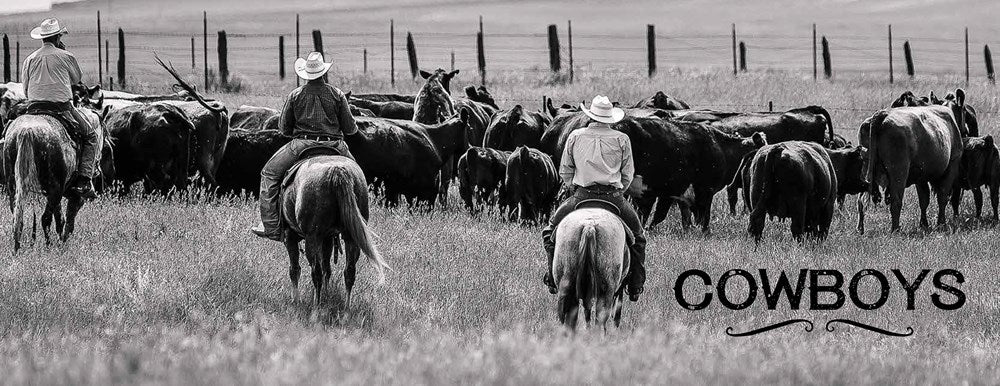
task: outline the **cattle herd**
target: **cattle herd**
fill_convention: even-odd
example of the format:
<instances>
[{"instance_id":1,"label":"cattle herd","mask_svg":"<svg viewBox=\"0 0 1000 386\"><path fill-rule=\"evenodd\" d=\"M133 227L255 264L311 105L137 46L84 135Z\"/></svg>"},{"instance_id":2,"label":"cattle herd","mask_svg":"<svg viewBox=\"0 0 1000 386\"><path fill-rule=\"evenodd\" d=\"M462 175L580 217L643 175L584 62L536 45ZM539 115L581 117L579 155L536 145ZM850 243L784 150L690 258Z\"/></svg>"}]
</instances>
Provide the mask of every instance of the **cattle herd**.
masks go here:
<instances>
[{"instance_id":1,"label":"cattle herd","mask_svg":"<svg viewBox=\"0 0 1000 386\"><path fill-rule=\"evenodd\" d=\"M726 189L731 213L737 213L739 196L749 212L748 232L759 240L765 217L789 218L793 236L823 238L828 232L836 201L843 205L846 196L866 193L875 203L884 199L890 208L893 230L898 229L904 188L916 184L920 205L922 226L928 226L926 213L931 189L938 196L938 224L944 223L946 203L951 202L956 215L963 190L973 191L977 216L981 215L982 186L987 185L996 219L1000 165L1000 152L991 136L980 137L975 110L965 103L965 91L958 89L939 100L933 93L922 98L906 92L861 123L856 145L834 133L830 113L818 105L777 112L730 112L696 108L660 91L626 108L626 119L612 126L632 139L636 174L643 176L644 189L630 192L639 214L651 227L663 221L671 206L678 205L684 228L694 223L709 232L714 194ZM474 213L493 206L506 218L543 222L560 198L562 185L558 172L560 156L569 133L587 125L589 118L574 104L557 105L542 95L537 111L522 105L500 106L485 87L467 87L462 95L451 92L451 80L459 71L420 72L426 81L416 95L346 93L360 132L345 139L372 189L382 192L388 205L406 204L423 208L446 204L448 186L456 179L463 204ZM92 108L99 115L107 136L98 188L119 185L123 194L138 181L146 193L180 191L196 180L221 194L257 194L261 170L271 155L291 139L279 132L279 111L271 107L241 106L232 111L219 100L206 100L184 83L183 89L161 95L140 95L102 90L100 86L78 92L80 105ZM16 118L24 98L17 83L2 85L2 120ZM864 201L858 196L859 230L863 231Z\"/></svg>"}]
</instances>

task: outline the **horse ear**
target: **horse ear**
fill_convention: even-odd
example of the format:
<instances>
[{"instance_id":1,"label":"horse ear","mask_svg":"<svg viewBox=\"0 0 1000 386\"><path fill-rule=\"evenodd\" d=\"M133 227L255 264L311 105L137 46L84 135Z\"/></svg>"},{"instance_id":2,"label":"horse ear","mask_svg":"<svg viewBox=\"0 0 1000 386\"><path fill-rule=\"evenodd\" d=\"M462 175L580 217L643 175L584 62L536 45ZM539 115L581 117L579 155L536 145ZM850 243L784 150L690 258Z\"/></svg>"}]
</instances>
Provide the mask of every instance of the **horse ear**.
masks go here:
<instances>
[{"instance_id":1,"label":"horse ear","mask_svg":"<svg viewBox=\"0 0 1000 386\"><path fill-rule=\"evenodd\" d=\"M432 74L426 71L422 70L419 71L420 76L424 79L428 79Z\"/></svg>"}]
</instances>

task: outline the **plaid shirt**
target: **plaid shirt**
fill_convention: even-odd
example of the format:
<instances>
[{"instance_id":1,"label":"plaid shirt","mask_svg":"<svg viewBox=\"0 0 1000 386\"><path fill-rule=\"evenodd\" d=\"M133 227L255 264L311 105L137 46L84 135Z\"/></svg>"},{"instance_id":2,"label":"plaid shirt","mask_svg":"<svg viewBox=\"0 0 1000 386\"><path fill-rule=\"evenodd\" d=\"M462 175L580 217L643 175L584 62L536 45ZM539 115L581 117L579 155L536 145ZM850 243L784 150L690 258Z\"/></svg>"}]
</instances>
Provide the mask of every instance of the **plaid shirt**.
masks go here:
<instances>
[{"instance_id":1,"label":"plaid shirt","mask_svg":"<svg viewBox=\"0 0 1000 386\"><path fill-rule=\"evenodd\" d=\"M560 174L564 182L583 187L599 184L612 186L623 189L629 186L634 176L634 167L630 138L625 134L611 129L609 124L592 122L588 127L573 131L567 139L560 163Z\"/></svg>"},{"instance_id":2,"label":"plaid shirt","mask_svg":"<svg viewBox=\"0 0 1000 386\"><path fill-rule=\"evenodd\" d=\"M281 114L280 126L283 134L296 137L307 135L312 136L326 136L341 140L344 135L353 135L358 129L349 108L346 96L339 90L319 79L308 82L304 85L292 91L287 99Z\"/></svg>"}]
</instances>

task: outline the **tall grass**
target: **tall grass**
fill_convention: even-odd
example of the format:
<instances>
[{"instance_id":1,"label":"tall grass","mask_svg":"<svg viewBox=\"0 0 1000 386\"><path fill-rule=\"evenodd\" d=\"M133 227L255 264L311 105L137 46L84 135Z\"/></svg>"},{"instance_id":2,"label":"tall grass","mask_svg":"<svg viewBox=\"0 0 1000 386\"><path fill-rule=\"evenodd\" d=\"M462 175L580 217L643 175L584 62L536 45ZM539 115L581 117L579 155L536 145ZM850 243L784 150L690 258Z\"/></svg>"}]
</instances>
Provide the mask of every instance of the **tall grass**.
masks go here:
<instances>
[{"instance_id":1,"label":"tall grass","mask_svg":"<svg viewBox=\"0 0 1000 386\"><path fill-rule=\"evenodd\" d=\"M67 243L44 247L40 241L15 255L9 242L0 245L0 370L4 383L58 384L161 383L206 384L267 383L381 383L404 384L481 383L527 384L544 383L991 383L1000 378L998 324L997 230L989 222L961 216L946 229L919 231L913 192L907 194L902 233L888 234L888 214L883 207L870 213L867 233L862 237L853 232L857 216L851 204L837 214L829 240L821 244L792 242L785 223L769 223L760 246L745 238L746 217L729 215L720 196L715 202L711 235L681 230L676 212L650 233L647 291L639 302L625 304L623 327L605 334L591 330L568 337L556 323L555 300L541 284L544 263L538 229L505 222L493 213L474 217L463 211L453 190L449 208L424 213L374 206L371 223L379 237L376 243L392 267L386 285L376 286L371 266L361 261L351 310L342 313L343 279L334 274L327 306L334 312L317 323L310 322L308 304L293 304L288 287L288 259L280 245L251 236L247 229L257 221L256 203L243 199L215 199L196 194L179 198L104 197L82 208L76 235ZM629 76L580 78L573 85L548 85L532 75L512 73L492 78L490 87L503 106L541 100L541 94L572 102L603 92L620 101L632 101L661 89L697 105L763 104L772 99L779 107L815 104L856 108L832 112L839 131L850 139L860 120L907 88L942 91L956 87L953 79L924 79L891 87L867 78L816 83L793 74L752 74L734 79L730 75L671 73L650 80ZM905 294L895 281L887 305L875 311L862 311L849 304L837 311L790 310L786 304L767 311L761 297L748 309L732 312L715 302L704 311L686 311L674 301L674 280L686 269L702 269L714 278L733 268L796 272L800 269L838 269L849 275L862 269L901 269L910 276L922 269L956 268L964 273L968 302L958 311L941 311L931 305L929 280L919 290L915 310L905 310ZM746 339L725 336L727 326L740 331L794 317L811 319L818 325L811 333L794 326ZM262 95L213 94L233 107L243 103L275 106L287 90L257 83L251 88ZM891 329L915 328L909 338L889 338L846 326L827 333L822 323L833 318L848 318ZM975 83L969 89L969 101L981 111L998 111L996 89ZM336 83L359 92L390 89L381 79L334 77ZM983 133L994 132L996 114L983 114ZM11 235L10 214L0 215L0 235ZM863 299L873 300L878 291L870 282L861 286ZM734 299L746 295L746 287L731 287ZM685 288L691 298L704 288L690 284ZM305 272L299 291L312 290ZM417 86L406 83L399 90L412 91Z\"/></svg>"}]
</instances>

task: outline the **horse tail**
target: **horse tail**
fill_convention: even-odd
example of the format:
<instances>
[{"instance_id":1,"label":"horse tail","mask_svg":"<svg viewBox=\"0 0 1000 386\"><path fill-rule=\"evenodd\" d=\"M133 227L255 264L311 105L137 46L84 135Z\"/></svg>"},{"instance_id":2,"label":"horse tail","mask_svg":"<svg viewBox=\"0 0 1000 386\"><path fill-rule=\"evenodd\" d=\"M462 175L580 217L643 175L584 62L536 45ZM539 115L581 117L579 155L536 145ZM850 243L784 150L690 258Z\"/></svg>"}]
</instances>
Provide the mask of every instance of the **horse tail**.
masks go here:
<instances>
[{"instance_id":1,"label":"horse tail","mask_svg":"<svg viewBox=\"0 0 1000 386\"><path fill-rule=\"evenodd\" d=\"M13 176L14 182L13 191L14 197L12 210L13 210L15 229L15 243L19 242L20 233L24 223L24 214L28 197L33 189L38 191L38 186L39 176L38 167L35 162L35 150L31 140L31 135L27 133L23 133L10 138L15 142L16 150L16 154L13 154L14 160Z\"/></svg>"},{"instance_id":2,"label":"horse tail","mask_svg":"<svg viewBox=\"0 0 1000 386\"><path fill-rule=\"evenodd\" d=\"M596 270L597 239L596 230L596 225L592 222L587 222L580 231L578 254L578 267L576 277L576 287L578 298L588 301L600 292L597 287L598 283L598 278Z\"/></svg>"},{"instance_id":3,"label":"horse tail","mask_svg":"<svg viewBox=\"0 0 1000 386\"><path fill-rule=\"evenodd\" d=\"M374 265L381 285L385 280L385 269L389 268L372 242L374 237L359 209L356 193L356 182L354 176L348 171L344 171L335 176L333 183L334 197L339 205L340 219L345 231Z\"/></svg>"}]
</instances>

